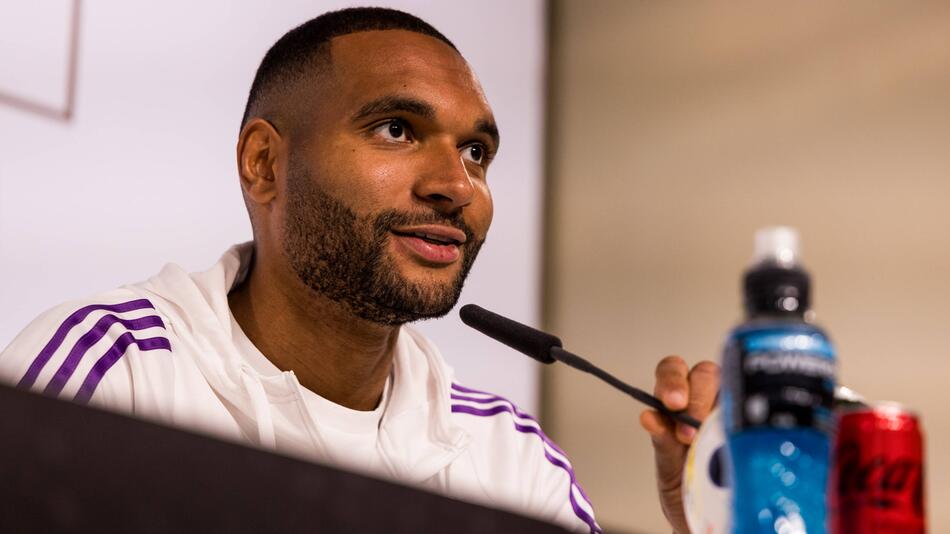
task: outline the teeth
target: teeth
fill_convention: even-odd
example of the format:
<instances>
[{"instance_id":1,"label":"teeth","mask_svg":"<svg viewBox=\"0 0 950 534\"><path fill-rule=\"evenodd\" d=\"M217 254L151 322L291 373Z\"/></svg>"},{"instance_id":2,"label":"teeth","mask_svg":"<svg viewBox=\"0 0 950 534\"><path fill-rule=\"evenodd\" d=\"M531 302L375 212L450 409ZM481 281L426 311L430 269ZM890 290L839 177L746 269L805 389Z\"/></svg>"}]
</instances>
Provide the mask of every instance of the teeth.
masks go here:
<instances>
[{"instance_id":1,"label":"teeth","mask_svg":"<svg viewBox=\"0 0 950 534\"><path fill-rule=\"evenodd\" d=\"M424 238L445 243L454 243L455 241L451 239L443 237L420 232L414 232L413 235Z\"/></svg>"}]
</instances>

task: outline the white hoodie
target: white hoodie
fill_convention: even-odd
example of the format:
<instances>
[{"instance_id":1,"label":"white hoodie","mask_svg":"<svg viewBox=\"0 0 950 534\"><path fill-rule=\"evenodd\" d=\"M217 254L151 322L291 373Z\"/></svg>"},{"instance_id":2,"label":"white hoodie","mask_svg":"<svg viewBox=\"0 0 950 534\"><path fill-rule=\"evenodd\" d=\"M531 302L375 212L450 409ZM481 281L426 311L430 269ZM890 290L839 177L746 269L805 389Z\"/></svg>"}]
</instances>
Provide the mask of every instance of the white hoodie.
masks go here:
<instances>
[{"instance_id":1,"label":"white hoodie","mask_svg":"<svg viewBox=\"0 0 950 534\"><path fill-rule=\"evenodd\" d=\"M590 502L577 482L567 456L542 432L537 422L505 399L453 383L451 371L432 342L407 325L399 331L392 376L376 412L356 412L330 402L302 387L292 371L280 372L246 338L231 315L226 294L245 276L252 250L250 243L231 248L209 271L191 274L171 264L150 280L58 306L36 318L0 355L0 379L18 387L126 413L157 421L433 490L450 496L528 514L582 532L600 532Z\"/></svg>"}]
</instances>

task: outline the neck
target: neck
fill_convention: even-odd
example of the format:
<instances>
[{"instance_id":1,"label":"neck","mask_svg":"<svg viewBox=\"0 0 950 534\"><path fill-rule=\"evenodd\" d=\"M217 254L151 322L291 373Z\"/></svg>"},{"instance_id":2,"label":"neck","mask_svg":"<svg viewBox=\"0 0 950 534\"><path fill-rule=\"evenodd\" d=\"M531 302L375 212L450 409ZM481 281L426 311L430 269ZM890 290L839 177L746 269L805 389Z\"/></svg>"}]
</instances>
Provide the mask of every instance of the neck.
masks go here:
<instances>
[{"instance_id":1,"label":"neck","mask_svg":"<svg viewBox=\"0 0 950 534\"><path fill-rule=\"evenodd\" d=\"M246 280L228 295L230 310L241 328L255 346L282 371L293 370L299 381L304 387L333 402L357 410L373 410L378 404L391 370L399 327L379 325L356 317L338 303L329 300L303 285L293 273L267 272L265 263L256 260Z\"/></svg>"}]
</instances>

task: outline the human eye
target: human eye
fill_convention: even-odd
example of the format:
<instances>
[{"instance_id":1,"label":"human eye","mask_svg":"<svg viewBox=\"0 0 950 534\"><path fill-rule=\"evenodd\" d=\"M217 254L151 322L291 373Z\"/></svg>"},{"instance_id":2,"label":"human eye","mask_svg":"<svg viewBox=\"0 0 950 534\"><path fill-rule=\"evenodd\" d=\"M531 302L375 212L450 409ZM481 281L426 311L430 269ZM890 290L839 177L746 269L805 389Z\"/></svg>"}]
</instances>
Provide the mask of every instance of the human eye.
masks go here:
<instances>
[{"instance_id":1,"label":"human eye","mask_svg":"<svg viewBox=\"0 0 950 534\"><path fill-rule=\"evenodd\" d=\"M412 141L410 130L408 126L404 121L397 119L390 119L379 124L372 129L373 134L379 136L388 141L396 142L407 143Z\"/></svg>"},{"instance_id":2,"label":"human eye","mask_svg":"<svg viewBox=\"0 0 950 534\"><path fill-rule=\"evenodd\" d=\"M487 149L484 145L477 143L463 147L461 153L463 159L479 165L487 164L489 157Z\"/></svg>"}]
</instances>

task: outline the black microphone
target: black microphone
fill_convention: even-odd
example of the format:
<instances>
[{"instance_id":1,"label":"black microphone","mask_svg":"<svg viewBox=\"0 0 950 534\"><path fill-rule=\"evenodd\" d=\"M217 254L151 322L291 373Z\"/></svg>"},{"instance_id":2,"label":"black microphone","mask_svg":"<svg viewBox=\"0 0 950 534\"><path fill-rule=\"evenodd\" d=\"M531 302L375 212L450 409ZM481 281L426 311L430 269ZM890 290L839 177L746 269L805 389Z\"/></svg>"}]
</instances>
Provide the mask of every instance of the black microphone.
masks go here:
<instances>
[{"instance_id":1,"label":"black microphone","mask_svg":"<svg viewBox=\"0 0 950 534\"><path fill-rule=\"evenodd\" d=\"M560 338L499 315L473 304L462 306L459 313L463 323L496 340L545 364L550 364L559 361L569 366L597 377L641 402L674 419L679 422L697 428L701 423L683 411L674 412L665 407L657 398L620 380L581 357L563 349Z\"/></svg>"},{"instance_id":2,"label":"black microphone","mask_svg":"<svg viewBox=\"0 0 950 534\"><path fill-rule=\"evenodd\" d=\"M528 326L494 313L474 304L469 304L461 307L459 314L463 323L496 340L544 364L550 364L555 362L555 358L551 354L551 348L556 347L562 347L561 340L555 336Z\"/></svg>"}]
</instances>

